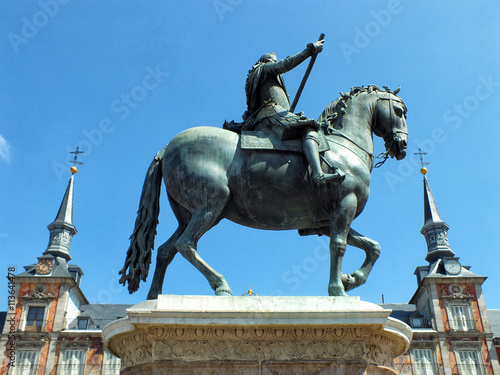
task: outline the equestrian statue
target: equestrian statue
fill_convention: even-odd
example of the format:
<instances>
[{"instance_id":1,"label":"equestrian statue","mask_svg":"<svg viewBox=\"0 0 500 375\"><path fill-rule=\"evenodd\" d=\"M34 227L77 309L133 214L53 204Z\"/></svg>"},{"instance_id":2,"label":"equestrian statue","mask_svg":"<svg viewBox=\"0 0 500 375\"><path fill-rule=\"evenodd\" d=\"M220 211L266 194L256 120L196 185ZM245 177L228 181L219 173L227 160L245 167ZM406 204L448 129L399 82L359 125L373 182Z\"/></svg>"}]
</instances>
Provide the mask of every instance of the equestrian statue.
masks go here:
<instances>
[{"instance_id":1,"label":"equestrian statue","mask_svg":"<svg viewBox=\"0 0 500 375\"><path fill-rule=\"evenodd\" d=\"M140 205L120 281L132 293L139 289L140 280L147 281L159 213L159 198L163 179L170 204L179 226L171 237L157 249L157 262L148 299L155 299L161 294L165 271L178 252L203 274L217 295L232 295L232 291L224 277L201 258L197 250L197 243L204 233L224 219L252 228L270 230L298 230L300 235L324 235L330 238L330 275L327 292L331 296L345 296L346 292L364 284L380 252L379 243L351 229L351 223L362 211L368 199L370 175L374 165L373 133L385 140L385 158L394 157L398 160L405 158L407 145L406 106L397 95L399 91L375 86L355 87L330 103L316 120L309 119L302 113L294 115L281 74L292 69L311 57L308 72L323 47L323 38L310 44L302 51L279 62L275 53L264 54L249 72L246 83L247 107L242 123L226 122L222 128L208 127L190 128L180 133L156 155L148 170L140 201ZM347 244L365 251L366 258L358 270L350 274L342 274L341 267Z\"/></svg>"}]
</instances>

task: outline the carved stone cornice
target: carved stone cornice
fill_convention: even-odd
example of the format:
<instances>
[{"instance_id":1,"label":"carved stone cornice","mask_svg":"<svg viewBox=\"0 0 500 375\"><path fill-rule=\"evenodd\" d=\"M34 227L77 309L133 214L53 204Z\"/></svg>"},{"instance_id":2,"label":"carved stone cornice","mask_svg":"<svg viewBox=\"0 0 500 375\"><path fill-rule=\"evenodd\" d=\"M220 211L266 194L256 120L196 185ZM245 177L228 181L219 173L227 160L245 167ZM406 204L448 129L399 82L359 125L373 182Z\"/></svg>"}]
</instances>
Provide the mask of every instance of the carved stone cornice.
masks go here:
<instances>
[{"instance_id":1,"label":"carved stone cornice","mask_svg":"<svg viewBox=\"0 0 500 375\"><path fill-rule=\"evenodd\" d=\"M59 340L61 349L68 348L85 348L90 346L90 341L88 340L82 341L84 340L67 340L64 338L60 338Z\"/></svg>"},{"instance_id":2,"label":"carved stone cornice","mask_svg":"<svg viewBox=\"0 0 500 375\"><path fill-rule=\"evenodd\" d=\"M237 363L241 366L269 363L293 364L316 363L354 363L386 368L392 367L394 358L408 350L412 330L405 324L389 317L390 312L375 305L348 300L344 303L332 304L333 300L297 298L296 307L281 302L292 302L269 297L256 301L252 298L225 300L215 296L211 302L198 297L197 314L188 299L170 295L164 305L152 301L134 306L128 310L128 317L107 326L103 331L103 340L109 349L121 358L122 373L144 373L153 369L167 371L168 365L173 367L188 363L203 373L203 366L221 366L225 363ZM254 311L248 308L258 302ZM227 302L227 307L220 307ZM204 306L205 302L211 306Z\"/></svg>"},{"instance_id":3,"label":"carved stone cornice","mask_svg":"<svg viewBox=\"0 0 500 375\"><path fill-rule=\"evenodd\" d=\"M413 340L411 343L411 347L414 348L436 348L438 341L434 340Z\"/></svg>"},{"instance_id":4,"label":"carved stone cornice","mask_svg":"<svg viewBox=\"0 0 500 375\"><path fill-rule=\"evenodd\" d=\"M27 293L23 296L22 297L23 301L28 302L49 302L53 300L55 298L50 292L46 294L37 292L31 295Z\"/></svg>"},{"instance_id":5,"label":"carved stone cornice","mask_svg":"<svg viewBox=\"0 0 500 375\"><path fill-rule=\"evenodd\" d=\"M474 298L475 297L469 294L459 293L453 293L455 294L445 295L444 294L440 297L444 300L452 301L455 300L473 300Z\"/></svg>"},{"instance_id":6,"label":"carved stone cornice","mask_svg":"<svg viewBox=\"0 0 500 375\"><path fill-rule=\"evenodd\" d=\"M481 347L483 343L481 342L483 341L458 341L452 340L451 343L454 348L476 348L476 349Z\"/></svg>"},{"instance_id":7,"label":"carved stone cornice","mask_svg":"<svg viewBox=\"0 0 500 375\"><path fill-rule=\"evenodd\" d=\"M46 341L45 339L39 338L41 339L31 340L16 340L15 342L15 346L19 348L35 348L39 349L45 345Z\"/></svg>"},{"instance_id":8,"label":"carved stone cornice","mask_svg":"<svg viewBox=\"0 0 500 375\"><path fill-rule=\"evenodd\" d=\"M278 360L282 361L305 360L361 360L369 363L391 367L400 347L400 343L395 338L372 329L346 327L324 328L303 327L285 328L223 327L184 327L151 327L122 335L115 344L122 361L122 368L126 368L157 361L171 360L198 361L257 361Z\"/></svg>"}]
</instances>

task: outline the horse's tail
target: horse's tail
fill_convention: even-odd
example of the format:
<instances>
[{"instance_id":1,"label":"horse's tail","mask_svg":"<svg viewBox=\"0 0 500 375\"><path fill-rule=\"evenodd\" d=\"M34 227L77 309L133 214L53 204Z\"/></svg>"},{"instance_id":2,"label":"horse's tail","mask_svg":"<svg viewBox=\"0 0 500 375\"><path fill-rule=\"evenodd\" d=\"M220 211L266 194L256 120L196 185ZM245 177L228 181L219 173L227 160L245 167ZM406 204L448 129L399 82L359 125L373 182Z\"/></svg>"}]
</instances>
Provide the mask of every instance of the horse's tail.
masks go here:
<instances>
[{"instance_id":1,"label":"horse's tail","mask_svg":"<svg viewBox=\"0 0 500 375\"><path fill-rule=\"evenodd\" d=\"M119 282L125 285L128 280L128 289L130 293L137 291L141 280L146 281L148 274L158 221L159 211L159 201L161 189L162 173L162 162L166 147L157 153L147 172L140 200L139 208L133 233L130 237L130 245L127 254L124 266L118 273L122 275Z\"/></svg>"}]
</instances>

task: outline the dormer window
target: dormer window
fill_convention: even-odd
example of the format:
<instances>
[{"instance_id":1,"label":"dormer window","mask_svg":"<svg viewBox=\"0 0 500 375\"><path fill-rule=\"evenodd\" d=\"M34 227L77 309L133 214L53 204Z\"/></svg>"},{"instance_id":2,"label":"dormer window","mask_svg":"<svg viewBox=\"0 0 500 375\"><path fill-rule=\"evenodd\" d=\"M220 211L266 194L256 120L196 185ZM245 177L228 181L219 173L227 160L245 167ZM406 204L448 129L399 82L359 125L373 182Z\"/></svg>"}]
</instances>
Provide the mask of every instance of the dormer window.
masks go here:
<instances>
[{"instance_id":1,"label":"dormer window","mask_svg":"<svg viewBox=\"0 0 500 375\"><path fill-rule=\"evenodd\" d=\"M84 330L88 329L89 318L83 317L85 318L78 318L77 322L77 326L79 328L77 329Z\"/></svg>"},{"instance_id":2,"label":"dormer window","mask_svg":"<svg viewBox=\"0 0 500 375\"><path fill-rule=\"evenodd\" d=\"M77 270L75 269L69 269L69 272L70 274L76 282L78 286L79 284L80 286L80 276Z\"/></svg>"}]
</instances>

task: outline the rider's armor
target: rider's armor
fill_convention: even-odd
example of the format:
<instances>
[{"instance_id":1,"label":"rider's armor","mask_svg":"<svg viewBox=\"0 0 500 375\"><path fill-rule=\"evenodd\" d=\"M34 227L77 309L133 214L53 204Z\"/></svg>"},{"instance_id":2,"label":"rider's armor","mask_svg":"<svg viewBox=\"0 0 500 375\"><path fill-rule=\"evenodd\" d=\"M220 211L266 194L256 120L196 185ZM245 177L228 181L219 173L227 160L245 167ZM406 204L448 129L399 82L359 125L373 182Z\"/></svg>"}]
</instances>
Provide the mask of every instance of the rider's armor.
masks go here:
<instances>
[{"instance_id":1,"label":"rider's armor","mask_svg":"<svg viewBox=\"0 0 500 375\"><path fill-rule=\"evenodd\" d=\"M243 114L243 124L226 123L225 127L235 131L271 129L275 133L283 140L296 139L302 139L304 154L311 167L313 180L317 183L323 183L329 181L342 182L345 176L340 170L335 169L332 174L326 174L322 172L319 154L319 144L317 136L320 126L314 119L308 119L302 114L298 115L290 112L290 106L289 97L281 74L290 71L308 58L316 53L316 48L313 44L309 44L306 49L279 62L274 53L269 53L262 56L249 72L245 88L247 99L247 111Z\"/></svg>"}]
</instances>

